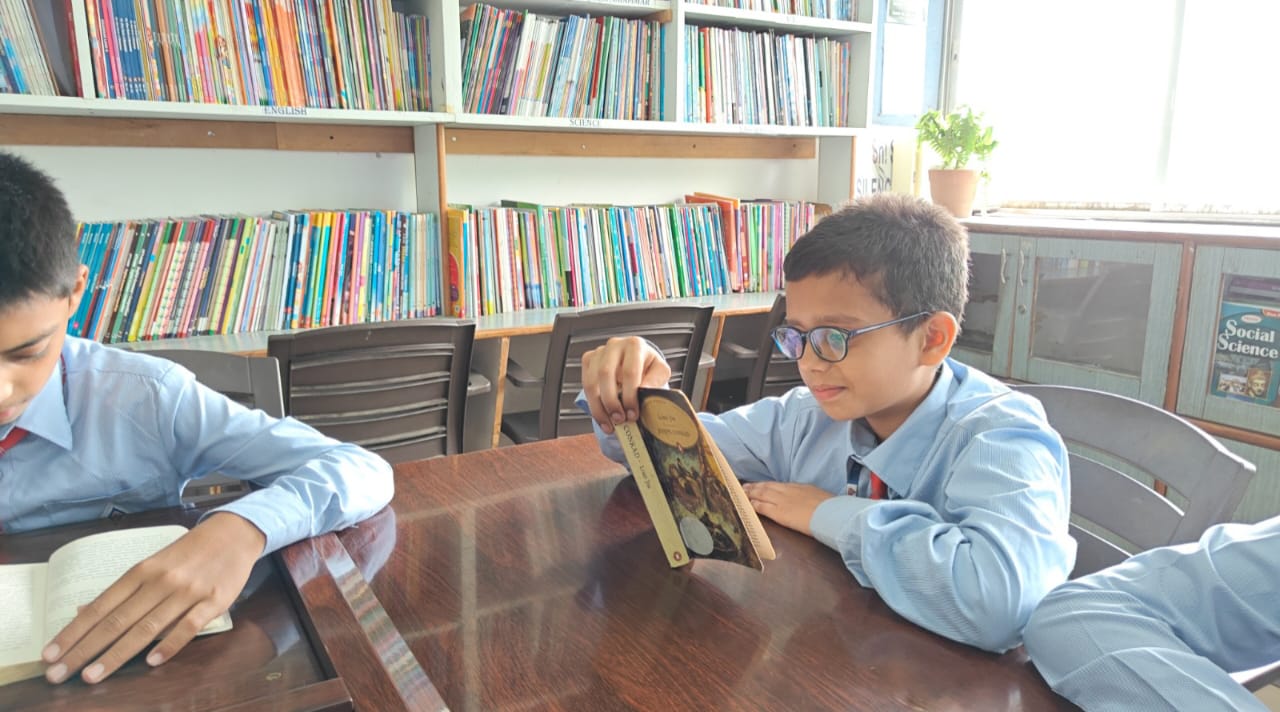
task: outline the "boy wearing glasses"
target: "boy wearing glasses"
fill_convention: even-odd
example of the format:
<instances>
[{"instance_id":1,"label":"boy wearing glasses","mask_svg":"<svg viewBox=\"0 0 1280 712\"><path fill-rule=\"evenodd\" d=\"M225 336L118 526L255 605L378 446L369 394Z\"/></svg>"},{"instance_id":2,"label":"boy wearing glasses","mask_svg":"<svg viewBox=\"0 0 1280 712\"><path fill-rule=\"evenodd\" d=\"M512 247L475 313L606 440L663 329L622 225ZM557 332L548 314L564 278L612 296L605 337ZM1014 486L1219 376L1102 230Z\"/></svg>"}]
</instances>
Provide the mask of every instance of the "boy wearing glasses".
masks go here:
<instances>
[{"instance_id":1,"label":"boy wearing glasses","mask_svg":"<svg viewBox=\"0 0 1280 712\"><path fill-rule=\"evenodd\" d=\"M850 205L828 217L797 241L785 259L787 319L773 336L784 356L797 359L805 386L719 415L701 414L700 419L740 478L757 512L836 549L859 584L874 587L889 606L917 624L952 639L990 651L1004 651L1019 644L1021 630L1041 597L1066 578L1074 563L1075 544L1068 534L1069 488L1066 448L1037 401L949 358L967 297L968 247L966 230L941 209L911 197L883 194ZM583 356L584 391L578 403L590 410L605 454L623 461L613 425L637 418L637 387L665 386L671 373L661 354L641 338L616 338Z\"/></svg>"}]
</instances>

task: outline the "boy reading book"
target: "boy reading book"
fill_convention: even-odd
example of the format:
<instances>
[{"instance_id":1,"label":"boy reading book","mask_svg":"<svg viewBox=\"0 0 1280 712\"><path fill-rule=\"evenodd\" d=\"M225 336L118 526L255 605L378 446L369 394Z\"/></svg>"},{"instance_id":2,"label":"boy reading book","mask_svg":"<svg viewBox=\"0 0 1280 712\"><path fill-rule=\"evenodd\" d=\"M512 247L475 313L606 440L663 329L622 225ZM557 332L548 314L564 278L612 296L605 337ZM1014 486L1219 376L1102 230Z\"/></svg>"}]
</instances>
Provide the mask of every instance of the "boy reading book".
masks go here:
<instances>
[{"instance_id":1,"label":"boy reading book","mask_svg":"<svg viewBox=\"0 0 1280 712\"><path fill-rule=\"evenodd\" d=\"M339 443L292 419L275 420L260 411L248 410L199 384L191 373L167 361L65 336L68 321L85 295L87 269L78 264L75 225L65 200L47 176L16 156L0 153L0 529L14 532L180 503L181 492L188 481L216 472L255 483L261 488L206 515L190 532L137 565L82 610L42 651L49 681L59 683L83 668L82 678L93 684L105 678L166 631L145 659L152 666L168 660L237 598L258 558L296 540L354 524L382 508L393 494L388 463L353 445Z\"/></svg>"},{"instance_id":2,"label":"boy reading book","mask_svg":"<svg viewBox=\"0 0 1280 712\"><path fill-rule=\"evenodd\" d=\"M46 666L41 657L42 648L47 641L74 619L78 608L89 603L140 561L156 553L186 533L188 528L178 525L169 525L107 531L73 540L54 551L47 563L33 563L0 565L0 605L14 620L6 620L0 636L0 685L43 675ZM230 616L225 612L201 628L200 635L225 631L232 627Z\"/></svg>"},{"instance_id":3,"label":"boy reading book","mask_svg":"<svg viewBox=\"0 0 1280 712\"><path fill-rule=\"evenodd\" d=\"M853 203L824 219L796 242L784 261L788 317L773 335L780 352L797 360L805 386L719 415L700 414L700 420L740 479L757 512L834 548L859 584L875 588L887 604L909 620L946 637L995 652L1017 646L1022 629L1039 599L1068 576L1074 562L1075 544L1068 534L1069 486L1066 449L1037 401L949 358L967 297L968 247L965 229L941 209L916 199L886 194ZM605 454L619 460L615 425L636 419L638 387L666 385L671 371L659 353L641 338L617 338L584 355L581 406L590 410Z\"/></svg>"}]
</instances>

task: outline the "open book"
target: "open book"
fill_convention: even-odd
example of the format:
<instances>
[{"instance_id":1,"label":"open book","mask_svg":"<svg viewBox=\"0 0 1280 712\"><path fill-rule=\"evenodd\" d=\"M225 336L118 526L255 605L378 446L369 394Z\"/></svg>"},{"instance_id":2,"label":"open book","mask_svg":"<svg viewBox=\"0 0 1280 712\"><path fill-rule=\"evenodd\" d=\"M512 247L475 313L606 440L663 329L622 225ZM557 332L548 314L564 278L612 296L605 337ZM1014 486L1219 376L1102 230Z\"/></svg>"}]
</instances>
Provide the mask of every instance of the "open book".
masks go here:
<instances>
[{"instance_id":1,"label":"open book","mask_svg":"<svg viewBox=\"0 0 1280 712\"><path fill-rule=\"evenodd\" d=\"M46 666L40 657L44 646L74 618L79 607L88 604L132 567L182 536L188 530L179 524L103 532L71 541L56 550L46 563L0 565L0 610L4 611L0 635L0 685L43 675ZM228 631L232 626L229 615L225 612L203 628L199 635Z\"/></svg>"},{"instance_id":2,"label":"open book","mask_svg":"<svg viewBox=\"0 0 1280 712\"><path fill-rule=\"evenodd\" d=\"M684 392L677 390L640 388L638 422L619 425L617 431L622 448L672 568L688 564L692 558L708 558L729 561L762 570L762 561L775 559L774 549L759 519L737 479L718 448L703 428Z\"/></svg>"}]
</instances>

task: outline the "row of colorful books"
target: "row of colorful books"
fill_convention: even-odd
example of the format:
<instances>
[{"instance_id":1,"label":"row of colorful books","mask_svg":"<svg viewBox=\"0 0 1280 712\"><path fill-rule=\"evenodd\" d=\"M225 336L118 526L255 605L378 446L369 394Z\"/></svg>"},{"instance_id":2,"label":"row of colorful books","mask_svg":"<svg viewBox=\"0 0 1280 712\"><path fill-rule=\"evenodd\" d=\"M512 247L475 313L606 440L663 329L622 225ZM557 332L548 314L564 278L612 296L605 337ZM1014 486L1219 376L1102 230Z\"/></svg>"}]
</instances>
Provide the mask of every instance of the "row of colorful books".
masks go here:
<instances>
[{"instance_id":1,"label":"row of colorful books","mask_svg":"<svg viewBox=\"0 0 1280 712\"><path fill-rule=\"evenodd\" d=\"M394 12L390 0L85 0L96 92L98 97L212 103L328 108L430 110L429 34L426 17Z\"/></svg>"},{"instance_id":2,"label":"row of colorful books","mask_svg":"<svg viewBox=\"0 0 1280 712\"><path fill-rule=\"evenodd\" d=\"M806 126L847 126L849 116L850 48L848 43L832 39L691 25L683 28L687 60L685 81L686 121L696 122Z\"/></svg>"},{"instance_id":3,"label":"row of colorful books","mask_svg":"<svg viewBox=\"0 0 1280 712\"><path fill-rule=\"evenodd\" d=\"M59 48L68 44L65 35L58 37L68 27L61 11L55 12L51 2L32 2L28 0L0 0L0 93L14 93L51 96L74 93L70 62L58 55Z\"/></svg>"},{"instance_id":4,"label":"row of colorful books","mask_svg":"<svg viewBox=\"0 0 1280 712\"><path fill-rule=\"evenodd\" d=\"M689 0L694 3L737 9L772 12L818 18L849 21L856 19L852 0Z\"/></svg>"},{"instance_id":5,"label":"row of colorful books","mask_svg":"<svg viewBox=\"0 0 1280 712\"><path fill-rule=\"evenodd\" d=\"M461 14L463 103L467 112L528 116L623 119L662 119L664 30L660 22L613 17L551 16L478 4L467 7Z\"/></svg>"},{"instance_id":6,"label":"row of colorful books","mask_svg":"<svg viewBox=\"0 0 1280 712\"><path fill-rule=\"evenodd\" d=\"M468 317L530 309L576 306L580 307L680 297L716 295L736 291L768 291L782 288L782 258L795 240L812 226L820 213L817 204L779 201L747 201L701 193L687 196L684 203L640 206L550 206L506 200L493 207L452 206L448 209L449 315Z\"/></svg>"},{"instance_id":7,"label":"row of colorful books","mask_svg":"<svg viewBox=\"0 0 1280 712\"><path fill-rule=\"evenodd\" d=\"M106 342L116 342L324 326L432 316L443 312L440 233L436 215L391 211L274 212L270 217L226 216L118 222L83 223L79 226L80 260L90 269L86 294L70 324L69 333Z\"/></svg>"}]
</instances>

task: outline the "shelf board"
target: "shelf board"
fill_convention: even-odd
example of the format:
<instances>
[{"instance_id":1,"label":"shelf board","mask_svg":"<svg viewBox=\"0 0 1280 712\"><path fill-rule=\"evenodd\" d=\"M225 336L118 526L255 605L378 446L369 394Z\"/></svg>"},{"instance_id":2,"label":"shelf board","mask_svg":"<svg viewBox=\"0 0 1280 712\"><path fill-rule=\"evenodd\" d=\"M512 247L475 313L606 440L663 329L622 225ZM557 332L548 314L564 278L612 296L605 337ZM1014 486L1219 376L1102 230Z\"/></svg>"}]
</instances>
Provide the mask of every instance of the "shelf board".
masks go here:
<instances>
[{"instance_id":1,"label":"shelf board","mask_svg":"<svg viewBox=\"0 0 1280 712\"><path fill-rule=\"evenodd\" d=\"M185 338L110 344L123 349L141 351L161 349L192 349L256 355L265 355L269 335L287 333L283 331L263 331L220 335L196 336ZM572 313L585 310L574 306L556 309L524 310L476 317L476 339L489 339L550 332L558 312ZM685 297L653 301L653 303L707 305L714 306L717 315L730 316L769 312L778 291L752 293L737 293L700 297ZM598 305L594 308L611 305Z\"/></svg>"},{"instance_id":2,"label":"shelf board","mask_svg":"<svg viewBox=\"0 0 1280 712\"><path fill-rule=\"evenodd\" d=\"M873 33L874 27L869 23L824 19L798 15L685 3L684 12L687 23L723 25L780 30L789 33L799 33L838 37Z\"/></svg>"},{"instance_id":3,"label":"shelf board","mask_svg":"<svg viewBox=\"0 0 1280 712\"><path fill-rule=\"evenodd\" d=\"M656 134L742 136L815 137L830 136L854 136L860 129L848 127L781 126L777 125L745 124L697 123L671 121L647 121L602 119L529 117L489 114L458 113L448 125L455 127L466 128L547 131L594 131L635 134L651 133Z\"/></svg>"},{"instance_id":4,"label":"shelf board","mask_svg":"<svg viewBox=\"0 0 1280 712\"><path fill-rule=\"evenodd\" d=\"M606 15L624 17L644 17L670 11L672 3L668 0L487 0L487 4L500 8L531 11L537 14L566 15L586 15L597 16ZM474 4L473 2L463 2L462 7Z\"/></svg>"},{"instance_id":5,"label":"shelf board","mask_svg":"<svg viewBox=\"0 0 1280 712\"><path fill-rule=\"evenodd\" d=\"M436 112L380 111L345 109L324 109L305 107L275 107L174 102L0 94L0 113L148 119L184 119L275 123L380 125L385 126L411 126L444 123L452 119L452 114Z\"/></svg>"}]
</instances>

